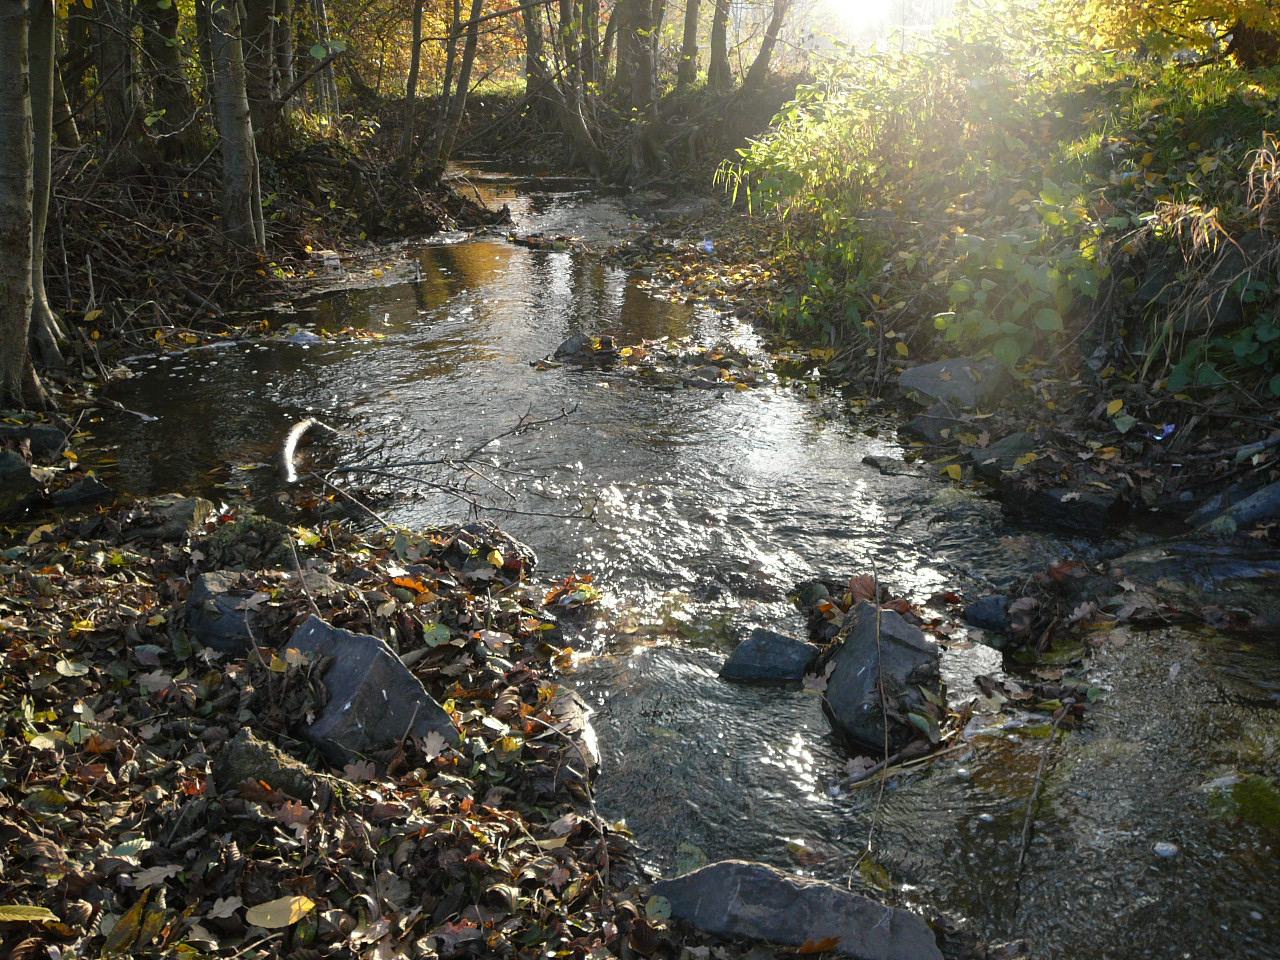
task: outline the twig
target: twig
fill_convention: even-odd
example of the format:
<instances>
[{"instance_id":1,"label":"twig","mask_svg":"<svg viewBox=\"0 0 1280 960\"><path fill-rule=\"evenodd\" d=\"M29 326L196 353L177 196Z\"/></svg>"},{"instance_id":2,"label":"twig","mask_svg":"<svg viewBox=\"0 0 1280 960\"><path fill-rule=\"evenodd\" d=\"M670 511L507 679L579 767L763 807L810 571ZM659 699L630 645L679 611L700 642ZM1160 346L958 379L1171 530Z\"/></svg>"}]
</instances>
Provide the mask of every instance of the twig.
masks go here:
<instances>
[{"instance_id":1,"label":"twig","mask_svg":"<svg viewBox=\"0 0 1280 960\"><path fill-rule=\"evenodd\" d=\"M314 613L317 617L321 616L317 605L306 585L294 537L289 533L288 541L294 564L294 568L300 588L306 597Z\"/></svg>"},{"instance_id":2,"label":"twig","mask_svg":"<svg viewBox=\"0 0 1280 960\"><path fill-rule=\"evenodd\" d=\"M1021 885L1024 867L1029 847L1035 811L1043 783L1043 779L1054 739L1061 723L1069 714L1076 701L1072 698L1065 698L1059 711L1055 715L1049 736L1045 741L1035 778L1032 793L1028 801L1021 836L1020 848L1015 873L1015 916L1020 903Z\"/></svg>"}]
</instances>

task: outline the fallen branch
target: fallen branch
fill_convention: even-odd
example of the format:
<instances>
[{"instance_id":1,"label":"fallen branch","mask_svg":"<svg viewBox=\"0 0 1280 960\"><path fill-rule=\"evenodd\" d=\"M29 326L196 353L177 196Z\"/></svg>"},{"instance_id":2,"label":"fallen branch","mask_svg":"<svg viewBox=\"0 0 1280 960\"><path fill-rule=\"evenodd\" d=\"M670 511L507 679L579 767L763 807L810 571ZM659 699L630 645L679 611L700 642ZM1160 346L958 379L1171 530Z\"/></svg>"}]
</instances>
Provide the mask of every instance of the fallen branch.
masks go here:
<instances>
[{"instance_id":1,"label":"fallen branch","mask_svg":"<svg viewBox=\"0 0 1280 960\"><path fill-rule=\"evenodd\" d=\"M293 426L287 435L281 454L281 470L284 481L287 485L292 485L298 482L298 476L295 469L294 460L298 444L308 431L315 427L337 434L339 431L313 418L306 418Z\"/></svg>"}]
</instances>

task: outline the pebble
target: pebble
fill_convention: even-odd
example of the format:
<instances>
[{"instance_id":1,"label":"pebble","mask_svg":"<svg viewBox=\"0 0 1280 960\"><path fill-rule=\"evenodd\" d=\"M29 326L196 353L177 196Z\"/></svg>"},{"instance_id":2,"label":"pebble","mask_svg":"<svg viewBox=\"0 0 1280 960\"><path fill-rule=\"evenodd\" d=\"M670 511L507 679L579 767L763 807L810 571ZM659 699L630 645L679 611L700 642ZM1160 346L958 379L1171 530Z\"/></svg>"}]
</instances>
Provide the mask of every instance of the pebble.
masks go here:
<instances>
[{"instance_id":1,"label":"pebble","mask_svg":"<svg viewBox=\"0 0 1280 960\"><path fill-rule=\"evenodd\" d=\"M1165 841L1161 841L1154 844L1153 849L1157 856L1164 858L1171 858L1177 855L1180 851L1178 846L1170 842Z\"/></svg>"}]
</instances>

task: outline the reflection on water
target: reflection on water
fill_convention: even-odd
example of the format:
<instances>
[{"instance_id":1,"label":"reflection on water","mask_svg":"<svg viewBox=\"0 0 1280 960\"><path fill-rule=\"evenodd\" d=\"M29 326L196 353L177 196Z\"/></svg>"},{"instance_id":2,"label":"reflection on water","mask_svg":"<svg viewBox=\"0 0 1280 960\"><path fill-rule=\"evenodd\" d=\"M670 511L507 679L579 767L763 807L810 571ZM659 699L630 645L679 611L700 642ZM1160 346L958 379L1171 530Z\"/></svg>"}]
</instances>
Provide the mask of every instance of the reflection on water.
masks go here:
<instances>
[{"instance_id":1,"label":"reflection on water","mask_svg":"<svg viewBox=\"0 0 1280 960\"><path fill-rule=\"evenodd\" d=\"M111 385L112 398L160 418L151 424L120 415L93 427L121 463L115 485L139 491L244 489L267 509L277 489L274 460L289 423L310 412L344 431L336 441L317 438L307 453L317 465L365 465L437 458L502 432L527 412L539 418L572 408L573 415L501 443L495 502L521 511L497 517L512 533L536 546L548 577L575 569L594 573L609 598L579 642L588 656L572 677L594 708L606 759L597 800L608 818L625 818L653 864L667 870L691 843L713 858L742 855L861 886L855 863L874 831L877 859L914 902L970 920L991 937L1027 935L1044 958L1275 957L1278 856L1252 828L1212 819L1200 784L1231 770L1275 774L1280 658L1180 633L1135 635L1126 646L1102 650L1100 671L1113 692L1088 729L1055 746L1019 901L1014 876L1026 806L1045 742L1026 730L979 736L971 756L948 758L844 794L828 789L843 776L846 756L832 742L816 694L723 684L716 675L727 650L754 625L801 631L785 594L797 580L870 570L919 601L943 587L976 596L1085 547L1008 529L994 504L923 478L881 477L862 457L896 453L884 424L827 415L811 399L782 386L742 392L657 391L626 370L531 367L573 332L614 333L624 341L672 335L751 344L751 332L712 312L653 300L624 273L577 254L534 250L485 239L418 250L421 281L323 296L290 320L369 329L386 338L337 343L240 345L140 362L135 379ZM616 199L596 194L523 192L510 199L520 230L609 234L629 220ZM387 484L380 510L392 521L418 526L458 517L459 503L411 484ZM944 670L955 697L967 695L971 674L999 668L994 653L979 649L949 655ZM1180 855L1166 860L1152 853L1159 840L1178 844ZM545 516L592 508L591 519ZM488 179L481 189L512 189Z\"/></svg>"}]
</instances>

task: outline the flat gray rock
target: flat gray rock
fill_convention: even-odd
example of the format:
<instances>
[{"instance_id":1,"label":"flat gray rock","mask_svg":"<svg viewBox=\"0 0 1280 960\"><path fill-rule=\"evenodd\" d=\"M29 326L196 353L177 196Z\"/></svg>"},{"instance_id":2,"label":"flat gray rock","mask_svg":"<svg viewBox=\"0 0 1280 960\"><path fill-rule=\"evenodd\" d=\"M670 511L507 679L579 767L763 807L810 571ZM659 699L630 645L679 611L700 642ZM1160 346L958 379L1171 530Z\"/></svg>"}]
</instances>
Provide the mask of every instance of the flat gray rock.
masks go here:
<instances>
[{"instance_id":1,"label":"flat gray rock","mask_svg":"<svg viewBox=\"0 0 1280 960\"><path fill-rule=\"evenodd\" d=\"M426 737L434 731L453 744L460 739L450 717L383 640L333 627L313 614L297 630L285 646L313 656L334 658L322 677L330 699L313 723L303 727L303 736L320 747L332 762L344 765L360 755L390 747L406 736Z\"/></svg>"},{"instance_id":2,"label":"flat gray rock","mask_svg":"<svg viewBox=\"0 0 1280 960\"><path fill-rule=\"evenodd\" d=\"M800 682L820 654L818 648L802 640L757 627L735 650L720 671L720 677L729 680L760 682Z\"/></svg>"},{"instance_id":3,"label":"flat gray rock","mask_svg":"<svg viewBox=\"0 0 1280 960\"><path fill-rule=\"evenodd\" d=\"M973 409L999 400L1012 387L1012 380L1000 361L990 357L979 360L962 357L934 362L906 370L899 376L899 388L904 393L914 393L936 400L945 401L964 409Z\"/></svg>"},{"instance_id":4,"label":"flat gray rock","mask_svg":"<svg viewBox=\"0 0 1280 960\"><path fill-rule=\"evenodd\" d=\"M939 648L917 628L892 611L880 610L874 604L864 600L846 615L842 635L817 672L831 668L822 705L837 732L849 740L880 753L887 742L891 754L922 734L906 717L911 713L930 716L929 703L920 690L922 686L940 696ZM884 700L889 707L887 718L878 681L883 676Z\"/></svg>"},{"instance_id":5,"label":"flat gray rock","mask_svg":"<svg viewBox=\"0 0 1280 960\"><path fill-rule=\"evenodd\" d=\"M237 654L246 651L252 639L252 614L245 604L256 591L240 587L241 574L233 571L214 571L200 574L195 581L187 602L187 618L189 634L205 646L227 653Z\"/></svg>"},{"instance_id":6,"label":"flat gray rock","mask_svg":"<svg viewBox=\"0 0 1280 960\"><path fill-rule=\"evenodd\" d=\"M729 860L713 863L682 876L656 883L651 891L671 903L671 916L688 922L708 934L749 938L797 948L821 946L861 960L942 960L932 929L923 918L904 910L892 908L833 885L788 874L759 863Z\"/></svg>"}]
</instances>

